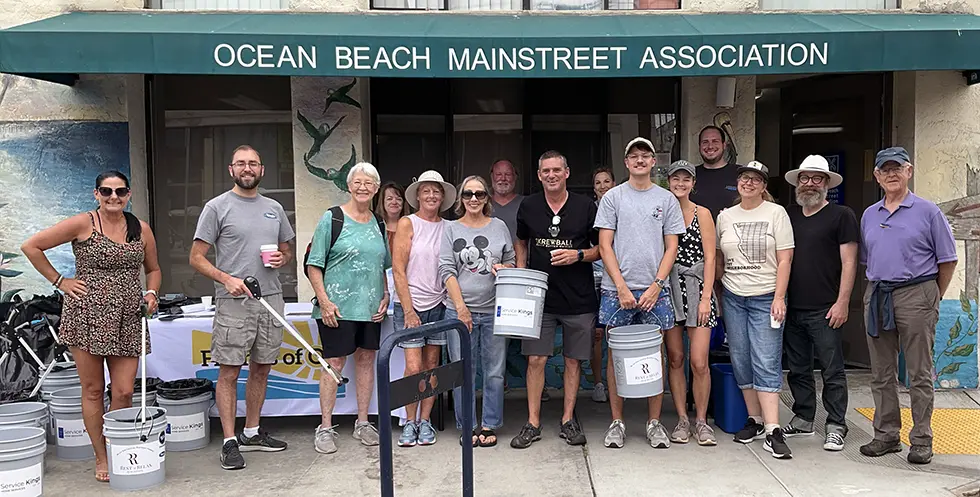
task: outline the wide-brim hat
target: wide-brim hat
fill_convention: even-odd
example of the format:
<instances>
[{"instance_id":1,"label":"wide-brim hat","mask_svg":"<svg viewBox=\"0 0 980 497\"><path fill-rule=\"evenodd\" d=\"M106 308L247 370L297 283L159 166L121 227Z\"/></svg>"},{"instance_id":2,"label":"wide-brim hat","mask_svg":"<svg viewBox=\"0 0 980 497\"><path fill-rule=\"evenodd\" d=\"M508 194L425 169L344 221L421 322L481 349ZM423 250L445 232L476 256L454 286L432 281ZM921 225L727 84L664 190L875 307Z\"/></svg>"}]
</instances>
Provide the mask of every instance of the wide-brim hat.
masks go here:
<instances>
[{"instance_id":1,"label":"wide-brim hat","mask_svg":"<svg viewBox=\"0 0 980 497\"><path fill-rule=\"evenodd\" d=\"M796 187L798 186L798 177L801 172L817 172L825 174L829 177L828 189L832 189L838 186L842 183L843 179L841 175L830 170L829 164L825 157L818 155L808 155L801 163L798 169L788 171L784 176L787 182Z\"/></svg>"},{"instance_id":2,"label":"wide-brim hat","mask_svg":"<svg viewBox=\"0 0 980 497\"><path fill-rule=\"evenodd\" d=\"M432 170L427 170L420 175L417 179L406 188L405 195L405 200L412 208L417 210L419 207L417 190L422 183L431 182L441 184L444 191L444 198L440 208L440 212L450 209L454 204L456 200L456 189L452 184L445 181L439 172Z\"/></svg>"}]
</instances>

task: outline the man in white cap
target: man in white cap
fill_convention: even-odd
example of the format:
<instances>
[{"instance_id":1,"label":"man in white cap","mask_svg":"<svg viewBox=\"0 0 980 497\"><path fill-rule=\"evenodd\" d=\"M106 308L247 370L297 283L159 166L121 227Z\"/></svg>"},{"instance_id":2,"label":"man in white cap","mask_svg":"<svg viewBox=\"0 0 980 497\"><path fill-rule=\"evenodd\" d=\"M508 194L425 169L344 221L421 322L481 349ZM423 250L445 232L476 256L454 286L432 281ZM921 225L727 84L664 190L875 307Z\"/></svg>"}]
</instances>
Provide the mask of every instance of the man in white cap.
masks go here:
<instances>
[{"instance_id":1,"label":"man in white cap","mask_svg":"<svg viewBox=\"0 0 980 497\"><path fill-rule=\"evenodd\" d=\"M827 412L825 450L842 451L847 430L845 419L848 401L848 394L840 329L848 318L848 309L856 273L859 231L856 215L849 207L827 202L828 191L841 185L842 177L831 170L827 160L819 155L810 155L804 159L798 168L785 173L785 180L795 187L797 204L786 209L793 227L796 244L787 294L788 302L784 334L784 346L789 368L788 382L794 397L793 418L782 430L786 437L813 435L816 410L816 392L813 374L815 357L822 371L823 383L822 401Z\"/></svg>"},{"instance_id":2,"label":"man in white cap","mask_svg":"<svg viewBox=\"0 0 980 497\"><path fill-rule=\"evenodd\" d=\"M630 141L626 148L624 161L629 173L629 181L609 190L601 199L595 225L600 231L600 250L606 273L602 278L599 320L611 329L636 324L656 325L663 331L674 327L674 312L667 281L678 253L679 236L687 231L679 202L673 194L652 182L651 173L656 162L654 147L649 140L639 137ZM609 381L609 398L613 421L605 433L604 446L621 449L625 444L624 399L617 395L616 381ZM645 430L647 440L653 448L669 448L670 439L660 419L663 393L647 398L648 420ZM645 383L662 377L662 360L651 360L650 364L636 358L630 360L630 365L616 364L609 355L608 371L625 369L627 382Z\"/></svg>"}]
</instances>

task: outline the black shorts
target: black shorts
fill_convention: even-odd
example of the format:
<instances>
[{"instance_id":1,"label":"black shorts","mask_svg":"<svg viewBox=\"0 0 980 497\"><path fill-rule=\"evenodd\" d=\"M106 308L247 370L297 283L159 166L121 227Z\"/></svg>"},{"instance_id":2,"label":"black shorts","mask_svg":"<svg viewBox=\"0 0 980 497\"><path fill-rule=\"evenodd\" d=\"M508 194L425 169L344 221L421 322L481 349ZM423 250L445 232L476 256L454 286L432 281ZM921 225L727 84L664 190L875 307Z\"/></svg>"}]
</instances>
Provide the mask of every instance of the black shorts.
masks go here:
<instances>
[{"instance_id":1,"label":"black shorts","mask_svg":"<svg viewBox=\"0 0 980 497\"><path fill-rule=\"evenodd\" d=\"M338 328L332 328L325 325L321 319L316 319L324 358L333 358L346 357L353 353L359 348L370 350L378 350L380 346L381 324L372 322L350 321L338 320Z\"/></svg>"}]
</instances>

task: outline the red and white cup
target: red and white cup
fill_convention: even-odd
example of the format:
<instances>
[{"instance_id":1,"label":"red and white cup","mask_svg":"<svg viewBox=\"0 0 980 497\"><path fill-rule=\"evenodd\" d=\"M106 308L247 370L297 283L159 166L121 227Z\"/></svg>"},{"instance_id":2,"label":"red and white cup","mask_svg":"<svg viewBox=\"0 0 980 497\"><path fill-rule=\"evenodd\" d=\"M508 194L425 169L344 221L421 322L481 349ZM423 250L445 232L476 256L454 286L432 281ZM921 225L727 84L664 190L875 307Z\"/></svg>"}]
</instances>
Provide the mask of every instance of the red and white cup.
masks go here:
<instances>
[{"instance_id":1,"label":"red and white cup","mask_svg":"<svg viewBox=\"0 0 980 497\"><path fill-rule=\"evenodd\" d=\"M278 245L272 244L267 244L260 247L261 256L264 267L273 268L271 261L272 255L279 251Z\"/></svg>"}]
</instances>

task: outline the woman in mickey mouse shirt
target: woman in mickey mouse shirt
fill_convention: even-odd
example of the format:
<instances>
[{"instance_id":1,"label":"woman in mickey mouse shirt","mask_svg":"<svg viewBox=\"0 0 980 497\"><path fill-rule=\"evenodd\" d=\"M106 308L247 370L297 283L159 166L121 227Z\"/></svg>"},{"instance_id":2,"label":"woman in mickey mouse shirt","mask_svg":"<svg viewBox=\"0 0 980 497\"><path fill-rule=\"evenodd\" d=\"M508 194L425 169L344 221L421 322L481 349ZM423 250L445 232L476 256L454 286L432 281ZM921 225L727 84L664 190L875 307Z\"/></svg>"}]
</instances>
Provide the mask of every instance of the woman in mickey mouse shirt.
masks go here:
<instances>
[{"instance_id":1,"label":"woman in mickey mouse shirt","mask_svg":"<svg viewBox=\"0 0 980 497\"><path fill-rule=\"evenodd\" d=\"M514 267L516 260L510 232L504 222L491 216L488 184L480 176L469 176L461 184L455 211L461 219L446 224L440 252L439 274L447 289L445 319L459 319L471 332L472 361L481 361L483 376L483 408L481 429L462 426L463 408L472 409L472 421L476 425L475 392L473 405L466 407L460 402L454 403L457 428L463 433L472 432L472 446L489 447L496 445L497 439L495 432L503 424L504 377L507 343L506 338L493 335L496 270L503 267ZM453 362L459 360L461 355L459 338L456 333L447 333L449 355ZM457 387L453 398L460 399L461 393ZM466 438L461 434L460 443Z\"/></svg>"}]
</instances>

